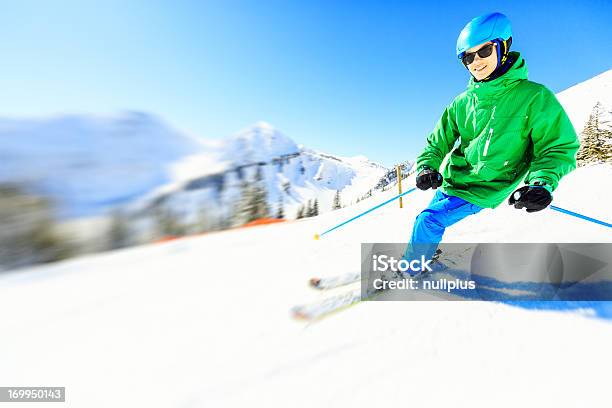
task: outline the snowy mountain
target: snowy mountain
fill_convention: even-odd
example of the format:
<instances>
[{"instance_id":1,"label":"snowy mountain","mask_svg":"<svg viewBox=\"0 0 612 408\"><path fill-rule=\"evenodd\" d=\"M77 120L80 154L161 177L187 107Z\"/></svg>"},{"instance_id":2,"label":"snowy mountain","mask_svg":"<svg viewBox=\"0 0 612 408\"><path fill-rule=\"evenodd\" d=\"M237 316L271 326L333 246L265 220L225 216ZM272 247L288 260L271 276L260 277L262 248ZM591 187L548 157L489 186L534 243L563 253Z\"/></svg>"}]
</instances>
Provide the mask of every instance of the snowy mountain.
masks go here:
<instances>
[{"instance_id":1,"label":"snowy mountain","mask_svg":"<svg viewBox=\"0 0 612 408\"><path fill-rule=\"evenodd\" d=\"M277 158L299 153L300 149L295 142L266 122L259 122L254 125L224 140L222 149L225 160L232 162L235 166L257 163L267 163Z\"/></svg>"},{"instance_id":2,"label":"snowy mountain","mask_svg":"<svg viewBox=\"0 0 612 408\"><path fill-rule=\"evenodd\" d=\"M284 194L289 209L311 198L330 202L334 192L349 187L352 195L362 194L374 185L384 168L363 158L341 158L313 151L300 146L267 123L261 122L233 136L221 140L203 141L175 129L156 116L138 112L129 112L114 116L69 115L43 119L0 119L0 183L16 183L40 195L51 197L56 203L59 217L66 219L101 215L107 210L132 204L143 206L152 201L164 200L176 193L175 202L191 202L193 206L201 206L203 199L211 210L237 200L239 182L251 178L258 167L264 172L271 206Z\"/></svg>"},{"instance_id":3,"label":"snowy mountain","mask_svg":"<svg viewBox=\"0 0 612 408\"><path fill-rule=\"evenodd\" d=\"M258 172L268 196L269 205L274 209L281 199L287 215L292 219L298 206L316 198L320 201L320 207L325 211L330 208L335 191L340 191L346 203L349 204L370 190L387 171L385 167L373 162L362 156L352 157L343 157L326 154L298 145L285 135L265 122L260 122L218 143L214 154L218 159L215 172L209 172L198 177L195 169L202 169L204 165L198 165L199 160L203 160L210 166L211 154L199 154L176 163L173 168L176 182L173 186L166 186L160 190L161 194L153 194L153 201L166 200L174 202L173 207L182 205L205 206L212 211L215 206L220 211L229 210L239 197L241 183L253 183ZM150 197L146 200L152 202Z\"/></svg>"},{"instance_id":4,"label":"snowy mountain","mask_svg":"<svg viewBox=\"0 0 612 408\"><path fill-rule=\"evenodd\" d=\"M181 158L203 148L202 143L174 129L155 115L137 112L128 112L115 116L107 117L99 116L71 115L42 119L0 119L0 183L18 183L39 194L51 197L57 202L60 217L67 218L97 215L104 209L117 204L131 201L147 193L158 186L171 181L167 168Z\"/></svg>"}]
</instances>

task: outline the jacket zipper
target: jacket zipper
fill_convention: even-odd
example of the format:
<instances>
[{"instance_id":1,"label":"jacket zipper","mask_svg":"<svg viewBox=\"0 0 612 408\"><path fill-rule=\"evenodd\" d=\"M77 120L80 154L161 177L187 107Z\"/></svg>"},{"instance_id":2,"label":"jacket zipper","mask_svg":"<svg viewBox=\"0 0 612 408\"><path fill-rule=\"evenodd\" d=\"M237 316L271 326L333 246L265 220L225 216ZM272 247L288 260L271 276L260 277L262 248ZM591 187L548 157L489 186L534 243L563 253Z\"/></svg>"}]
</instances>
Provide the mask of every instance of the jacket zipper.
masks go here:
<instances>
[{"instance_id":1,"label":"jacket zipper","mask_svg":"<svg viewBox=\"0 0 612 408\"><path fill-rule=\"evenodd\" d=\"M492 127L489 132L489 134L484 147L483 153L483 157L486 157L488 150L488 149L493 132L493 131Z\"/></svg>"},{"instance_id":2,"label":"jacket zipper","mask_svg":"<svg viewBox=\"0 0 612 408\"><path fill-rule=\"evenodd\" d=\"M490 128L488 137L485 144L483 152L483 157L486 157L493 132L493 128ZM496 106L494 106L492 112L491 118L491 122L493 122L496 108Z\"/></svg>"}]
</instances>

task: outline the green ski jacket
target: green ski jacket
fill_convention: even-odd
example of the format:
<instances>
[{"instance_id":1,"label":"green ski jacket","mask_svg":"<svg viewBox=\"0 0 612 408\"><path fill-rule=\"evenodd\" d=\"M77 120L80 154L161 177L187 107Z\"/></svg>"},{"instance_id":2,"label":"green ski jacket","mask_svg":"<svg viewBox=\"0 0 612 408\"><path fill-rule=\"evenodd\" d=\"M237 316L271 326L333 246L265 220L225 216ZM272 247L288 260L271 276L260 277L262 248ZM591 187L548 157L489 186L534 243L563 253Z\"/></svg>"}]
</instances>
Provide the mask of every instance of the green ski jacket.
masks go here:
<instances>
[{"instance_id":1,"label":"green ski jacket","mask_svg":"<svg viewBox=\"0 0 612 408\"><path fill-rule=\"evenodd\" d=\"M442 190L447 194L457 196L481 207L495 208L511 194L523 178L525 183L545 182L551 193L556 188L561 178L576 167L576 155L579 145L575 129L554 94L544 86L527 79L528 73L525 61L518 52L511 52L515 60L513 66L503 75L489 82L476 82L471 78L466 91L457 96L446 109L433 131L427 139L427 145L417 160L417 169L427 166L438 170L449 152L450 155L442 172L444 179Z\"/></svg>"}]
</instances>

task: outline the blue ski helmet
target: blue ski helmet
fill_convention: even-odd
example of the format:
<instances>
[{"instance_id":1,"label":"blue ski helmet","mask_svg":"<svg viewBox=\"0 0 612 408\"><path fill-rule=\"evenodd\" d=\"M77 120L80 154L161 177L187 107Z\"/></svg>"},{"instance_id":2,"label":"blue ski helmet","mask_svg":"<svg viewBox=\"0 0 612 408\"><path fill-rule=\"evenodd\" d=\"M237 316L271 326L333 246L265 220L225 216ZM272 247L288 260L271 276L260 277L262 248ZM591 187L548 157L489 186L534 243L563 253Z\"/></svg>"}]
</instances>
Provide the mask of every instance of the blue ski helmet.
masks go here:
<instances>
[{"instance_id":1,"label":"blue ski helmet","mask_svg":"<svg viewBox=\"0 0 612 408\"><path fill-rule=\"evenodd\" d=\"M457 57L460 59L467 50L479 44L498 39L508 40L512 35L511 21L503 14L495 12L479 16L470 21L463 29L459 35L457 42L456 49Z\"/></svg>"}]
</instances>

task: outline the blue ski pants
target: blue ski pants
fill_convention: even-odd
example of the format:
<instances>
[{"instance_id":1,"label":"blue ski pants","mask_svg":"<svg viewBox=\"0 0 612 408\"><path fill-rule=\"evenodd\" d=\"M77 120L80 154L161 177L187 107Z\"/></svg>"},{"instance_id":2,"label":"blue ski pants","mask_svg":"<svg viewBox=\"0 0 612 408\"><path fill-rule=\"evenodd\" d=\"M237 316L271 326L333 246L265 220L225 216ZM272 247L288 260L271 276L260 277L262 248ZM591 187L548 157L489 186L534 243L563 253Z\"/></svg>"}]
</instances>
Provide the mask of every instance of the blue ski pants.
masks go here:
<instances>
[{"instance_id":1,"label":"blue ski pants","mask_svg":"<svg viewBox=\"0 0 612 408\"><path fill-rule=\"evenodd\" d=\"M475 214L482 210L482 207L472 204L461 198L454 196L447 195L438 189L429 205L416 217L410 241L404 256L407 259L416 259L423 255L428 259L431 259L443 237L446 227L450 226L470 215Z\"/></svg>"}]
</instances>

